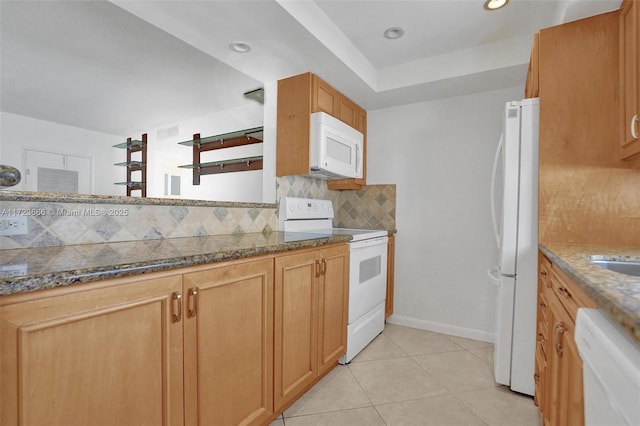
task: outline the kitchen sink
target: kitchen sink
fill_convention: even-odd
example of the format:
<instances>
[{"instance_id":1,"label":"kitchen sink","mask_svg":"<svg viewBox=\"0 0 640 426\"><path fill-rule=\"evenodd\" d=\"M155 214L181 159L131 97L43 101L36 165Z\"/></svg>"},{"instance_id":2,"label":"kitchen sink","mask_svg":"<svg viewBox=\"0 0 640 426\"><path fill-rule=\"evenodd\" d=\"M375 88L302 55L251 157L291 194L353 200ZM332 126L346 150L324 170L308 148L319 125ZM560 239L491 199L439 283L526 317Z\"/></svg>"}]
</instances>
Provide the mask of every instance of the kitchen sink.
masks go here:
<instances>
[{"instance_id":1,"label":"kitchen sink","mask_svg":"<svg viewBox=\"0 0 640 426\"><path fill-rule=\"evenodd\" d=\"M618 273L635 276L640 276L640 261L636 260L606 259L606 257L599 255L592 255L589 259L591 263L601 267Z\"/></svg>"}]
</instances>

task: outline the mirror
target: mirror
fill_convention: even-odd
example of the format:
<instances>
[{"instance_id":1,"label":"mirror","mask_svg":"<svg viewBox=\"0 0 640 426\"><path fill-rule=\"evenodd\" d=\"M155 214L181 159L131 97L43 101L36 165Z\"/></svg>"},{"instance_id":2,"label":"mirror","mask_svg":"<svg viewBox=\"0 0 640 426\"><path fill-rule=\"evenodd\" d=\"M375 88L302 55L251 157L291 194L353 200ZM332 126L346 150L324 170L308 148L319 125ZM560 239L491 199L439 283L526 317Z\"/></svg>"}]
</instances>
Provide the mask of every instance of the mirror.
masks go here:
<instances>
[{"instance_id":1,"label":"mirror","mask_svg":"<svg viewBox=\"0 0 640 426\"><path fill-rule=\"evenodd\" d=\"M103 195L126 195L126 186L114 184L127 181L126 167L113 164L126 162L126 149L113 148L130 137L135 140L147 133L147 196L206 200L262 202L262 170L219 174L204 176L199 186L192 185L192 170L178 167L193 163L192 148L177 143L192 139L194 132L203 137L263 126L264 106L242 94L264 86L257 81L107 1L46 1L41 2L0 2L0 51L1 81L0 122L0 163L17 167L22 173L22 182L9 190L42 191L52 179L62 182L56 192L85 193ZM215 161L262 155L262 143L249 146L225 149L204 153L201 161Z\"/></svg>"}]
</instances>

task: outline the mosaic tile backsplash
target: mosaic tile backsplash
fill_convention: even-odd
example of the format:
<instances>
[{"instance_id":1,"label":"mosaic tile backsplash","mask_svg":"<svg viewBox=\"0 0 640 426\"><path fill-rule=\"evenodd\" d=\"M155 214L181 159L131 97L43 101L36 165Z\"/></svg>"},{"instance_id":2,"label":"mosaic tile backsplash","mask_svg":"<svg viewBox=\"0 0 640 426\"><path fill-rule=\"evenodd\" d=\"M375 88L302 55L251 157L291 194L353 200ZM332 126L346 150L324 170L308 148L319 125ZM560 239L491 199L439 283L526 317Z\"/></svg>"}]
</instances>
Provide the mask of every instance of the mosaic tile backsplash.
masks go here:
<instances>
[{"instance_id":1,"label":"mosaic tile backsplash","mask_svg":"<svg viewBox=\"0 0 640 426\"><path fill-rule=\"evenodd\" d=\"M219 206L186 205L119 204L80 202L11 201L1 200L0 211L10 216L18 215L27 216L29 234L25 235L0 236L0 250L7 249L85 244L234 234L256 232L267 233L278 229L277 207L264 207L272 204L249 206ZM290 196L332 200L335 213L334 226L339 227L395 230L396 185L377 185L365 186L361 191L329 191L325 181L304 177L281 177L276 179L277 197Z\"/></svg>"}]
</instances>

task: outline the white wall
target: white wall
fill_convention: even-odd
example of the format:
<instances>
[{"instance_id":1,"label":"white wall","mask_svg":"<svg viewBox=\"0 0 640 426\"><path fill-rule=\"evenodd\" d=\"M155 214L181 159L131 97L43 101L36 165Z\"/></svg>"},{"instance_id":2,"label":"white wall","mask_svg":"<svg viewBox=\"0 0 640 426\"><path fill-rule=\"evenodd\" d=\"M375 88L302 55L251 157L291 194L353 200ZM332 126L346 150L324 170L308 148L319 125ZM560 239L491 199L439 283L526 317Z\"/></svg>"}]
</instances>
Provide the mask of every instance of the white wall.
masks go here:
<instances>
[{"instance_id":1,"label":"white wall","mask_svg":"<svg viewBox=\"0 0 640 426\"><path fill-rule=\"evenodd\" d=\"M82 156L91 158L95 177L92 183L92 193L107 195L125 195L125 187L113 185L116 181L125 179L118 175L118 168L113 166L114 163L126 160L126 151L111 147L124 141L122 136L107 134L36 119L4 112L0 112L0 163L17 167L23 175L22 183L7 189L12 190L24 190L25 172L25 150L29 149L46 152Z\"/></svg>"},{"instance_id":2,"label":"white wall","mask_svg":"<svg viewBox=\"0 0 640 426\"><path fill-rule=\"evenodd\" d=\"M485 272L496 263L497 251L491 227L489 191L493 159L502 124L502 110L506 101L522 98L523 87L514 88L383 109L368 111L368 134L367 181L371 184L395 183L397 187L396 223L398 229L396 251L395 310L390 322L487 341L493 341L496 290Z\"/></svg>"}]
</instances>

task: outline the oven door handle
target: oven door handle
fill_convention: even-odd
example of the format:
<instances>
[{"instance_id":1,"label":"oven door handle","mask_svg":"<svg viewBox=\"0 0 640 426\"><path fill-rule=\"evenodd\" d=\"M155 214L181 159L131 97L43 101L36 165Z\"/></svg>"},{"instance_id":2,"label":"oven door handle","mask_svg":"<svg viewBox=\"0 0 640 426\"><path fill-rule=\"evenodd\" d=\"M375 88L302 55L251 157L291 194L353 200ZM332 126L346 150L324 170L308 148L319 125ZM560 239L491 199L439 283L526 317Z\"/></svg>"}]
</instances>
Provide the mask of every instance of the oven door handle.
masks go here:
<instances>
[{"instance_id":1,"label":"oven door handle","mask_svg":"<svg viewBox=\"0 0 640 426\"><path fill-rule=\"evenodd\" d=\"M377 238L349 242L351 249L355 249L368 247L378 245L387 245L388 241L388 236L382 237L375 237Z\"/></svg>"}]
</instances>

